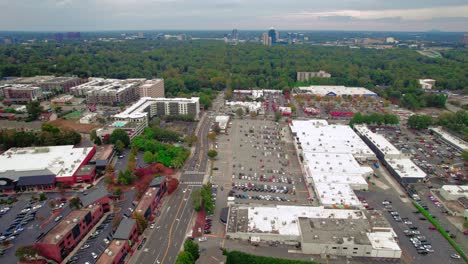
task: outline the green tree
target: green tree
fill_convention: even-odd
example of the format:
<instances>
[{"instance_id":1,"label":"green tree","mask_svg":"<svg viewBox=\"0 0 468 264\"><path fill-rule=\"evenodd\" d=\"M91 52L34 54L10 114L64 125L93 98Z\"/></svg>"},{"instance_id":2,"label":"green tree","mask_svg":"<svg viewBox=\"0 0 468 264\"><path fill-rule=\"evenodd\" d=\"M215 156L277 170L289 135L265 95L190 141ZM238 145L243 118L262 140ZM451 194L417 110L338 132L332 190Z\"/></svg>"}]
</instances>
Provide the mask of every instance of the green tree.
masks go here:
<instances>
[{"instance_id":1,"label":"green tree","mask_svg":"<svg viewBox=\"0 0 468 264\"><path fill-rule=\"evenodd\" d=\"M244 110L242 108L238 108L236 111L236 115L239 117L242 117L244 114Z\"/></svg>"},{"instance_id":2,"label":"green tree","mask_svg":"<svg viewBox=\"0 0 468 264\"><path fill-rule=\"evenodd\" d=\"M36 120L43 111L43 108L38 101L31 101L33 102L29 102L26 106L27 112L29 115L28 120Z\"/></svg>"},{"instance_id":3,"label":"green tree","mask_svg":"<svg viewBox=\"0 0 468 264\"><path fill-rule=\"evenodd\" d=\"M466 161L468 161L468 151L463 151L462 154L462 158Z\"/></svg>"},{"instance_id":4,"label":"green tree","mask_svg":"<svg viewBox=\"0 0 468 264\"><path fill-rule=\"evenodd\" d=\"M137 229L139 234L142 234L147 227L148 223L147 219L145 218L143 214L135 212L134 212L132 216L136 221L137 223Z\"/></svg>"},{"instance_id":5,"label":"green tree","mask_svg":"<svg viewBox=\"0 0 468 264\"><path fill-rule=\"evenodd\" d=\"M211 184L206 184L208 185L203 185L201 189L201 193L203 208L206 213L206 214L210 215L214 213L214 208L215 206L213 198L213 194L211 188Z\"/></svg>"},{"instance_id":6,"label":"green tree","mask_svg":"<svg viewBox=\"0 0 468 264\"><path fill-rule=\"evenodd\" d=\"M217 151L212 149L210 150L208 150L207 154L209 158L213 159L214 158L218 155Z\"/></svg>"},{"instance_id":7,"label":"green tree","mask_svg":"<svg viewBox=\"0 0 468 264\"><path fill-rule=\"evenodd\" d=\"M119 141L120 140L124 145L126 147L130 145L130 139L126 131L125 131L121 129L115 129L112 133L109 138L109 143L115 145L117 141Z\"/></svg>"},{"instance_id":8,"label":"green tree","mask_svg":"<svg viewBox=\"0 0 468 264\"><path fill-rule=\"evenodd\" d=\"M22 246L17 248L15 252L15 256L21 261L23 261L27 259L32 259L32 260L36 259L38 254L39 254L39 250L35 247L31 245L26 245L28 246Z\"/></svg>"},{"instance_id":9,"label":"green tree","mask_svg":"<svg viewBox=\"0 0 468 264\"><path fill-rule=\"evenodd\" d=\"M114 148L115 146L116 151L120 154L122 153L125 148L125 144L120 140L117 140L115 143Z\"/></svg>"},{"instance_id":10,"label":"green tree","mask_svg":"<svg viewBox=\"0 0 468 264\"><path fill-rule=\"evenodd\" d=\"M40 193L39 198L40 201L44 201L47 200L47 197L45 193Z\"/></svg>"},{"instance_id":11,"label":"green tree","mask_svg":"<svg viewBox=\"0 0 468 264\"><path fill-rule=\"evenodd\" d=\"M202 208L202 200L201 191L200 189L196 189L192 191L191 195L192 201L192 205L195 211L199 212Z\"/></svg>"},{"instance_id":12,"label":"green tree","mask_svg":"<svg viewBox=\"0 0 468 264\"><path fill-rule=\"evenodd\" d=\"M282 116L283 115L279 112L275 112L275 122L279 122Z\"/></svg>"},{"instance_id":13,"label":"green tree","mask_svg":"<svg viewBox=\"0 0 468 264\"><path fill-rule=\"evenodd\" d=\"M189 239L187 239L184 243L184 251L189 253L192 257L192 258L195 262L199 257L199 245L193 241Z\"/></svg>"},{"instance_id":14,"label":"green tree","mask_svg":"<svg viewBox=\"0 0 468 264\"><path fill-rule=\"evenodd\" d=\"M74 198L70 199L69 204L70 208L73 209L80 209L82 206L81 201L79 197L72 197Z\"/></svg>"},{"instance_id":15,"label":"green tree","mask_svg":"<svg viewBox=\"0 0 468 264\"><path fill-rule=\"evenodd\" d=\"M427 115L413 115L409 117L407 122L408 126L409 127L415 129L426 129L433 124L433 121L431 116Z\"/></svg>"},{"instance_id":16,"label":"green tree","mask_svg":"<svg viewBox=\"0 0 468 264\"><path fill-rule=\"evenodd\" d=\"M186 252L187 251L183 251L178 254L175 264L194 264L195 262L190 253Z\"/></svg>"},{"instance_id":17,"label":"green tree","mask_svg":"<svg viewBox=\"0 0 468 264\"><path fill-rule=\"evenodd\" d=\"M145 163L151 164L152 163L156 162L157 158L157 155L156 155L149 151L146 151L144 154L143 158Z\"/></svg>"}]
</instances>

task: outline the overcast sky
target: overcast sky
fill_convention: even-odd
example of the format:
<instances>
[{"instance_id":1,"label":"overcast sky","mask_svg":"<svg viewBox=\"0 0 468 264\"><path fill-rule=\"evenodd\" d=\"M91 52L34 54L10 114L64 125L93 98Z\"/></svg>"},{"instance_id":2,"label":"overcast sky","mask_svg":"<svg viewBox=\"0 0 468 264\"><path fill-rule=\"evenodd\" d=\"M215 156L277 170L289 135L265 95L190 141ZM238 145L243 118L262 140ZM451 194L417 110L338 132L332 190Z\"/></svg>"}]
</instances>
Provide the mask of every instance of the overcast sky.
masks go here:
<instances>
[{"instance_id":1,"label":"overcast sky","mask_svg":"<svg viewBox=\"0 0 468 264\"><path fill-rule=\"evenodd\" d=\"M448 31L468 31L468 0L0 0L0 30L88 31L107 30L200 29L216 29L229 30L233 28L244 29L264 29L274 27L281 31L287 29L310 30L381 30L404 31L424 31L434 29Z\"/></svg>"}]
</instances>

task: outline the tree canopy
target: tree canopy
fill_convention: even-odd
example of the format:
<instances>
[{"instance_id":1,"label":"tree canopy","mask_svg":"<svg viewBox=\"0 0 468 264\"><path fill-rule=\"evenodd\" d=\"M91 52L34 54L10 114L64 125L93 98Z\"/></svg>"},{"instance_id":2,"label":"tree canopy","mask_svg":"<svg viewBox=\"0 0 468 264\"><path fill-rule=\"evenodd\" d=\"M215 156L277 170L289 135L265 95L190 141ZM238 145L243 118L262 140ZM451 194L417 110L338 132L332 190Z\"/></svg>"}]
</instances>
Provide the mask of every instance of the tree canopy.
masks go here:
<instances>
[{"instance_id":1,"label":"tree canopy","mask_svg":"<svg viewBox=\"0 0 468 264\"><path fill-rule=\"evenodd\" d=\"M334 84L369 87L376 85L384 85L398 90L400 94L405 93L402 88L412 87L414 82L421 78L437 79L437 88L455 90L467 88L466 61L468 51L463 48L441 51L443 58L431 58L423 56L411 49L399 48L385 50L367 49L353 49L346 47L328 47L304 45L281 45L268 47L254 43L247 43L240 45L226 45L226 43L200 40L187 42L141 40L125 42L47 43L40 43L28 45L8 45L0 46L0 78L8 76L60 75L77 75L81 77L96 76L114 78L150 78L157 76L165 79L166 94L170 96L195 92L207 87L218 90L228 87L234 89L254 87L280 89L290 88L294 86L297 71L316 71L321 69L331 73L333 78L313 80L319 84Z\"/></svg>"},{"instance_id":2,"label":"tree canopy","mask_svg":"<svg viewBox=\"0 0 468 264\"><path fill-rule=\"evenodd\" d=\"M408 126L409 127L415 129L426 129L433 124L433 121L431 116L427 115L413 115L409 117L407 122Z\"/></svg>"},{"instance_id":3,"label":"tree canopy","mask_svg":"<svg viewBox=\"0 0 468 264\"><path fill-rule=\"evenodd\" d=\"M109 138L109 143L111 144L115 144L119 141L121 141L124 145L124 147L128 147L130 144L130 139L126 131L122 129L115 129L111 134Z\"/></svg>"}]
</instances>

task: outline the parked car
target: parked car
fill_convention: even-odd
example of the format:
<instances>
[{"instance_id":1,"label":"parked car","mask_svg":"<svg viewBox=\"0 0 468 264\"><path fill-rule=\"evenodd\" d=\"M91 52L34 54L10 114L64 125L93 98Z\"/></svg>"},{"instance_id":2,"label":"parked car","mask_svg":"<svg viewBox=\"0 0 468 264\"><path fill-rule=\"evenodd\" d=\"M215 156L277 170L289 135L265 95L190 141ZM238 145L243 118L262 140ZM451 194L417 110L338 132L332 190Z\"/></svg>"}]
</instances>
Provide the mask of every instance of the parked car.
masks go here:
<instances>
[{"instance_id":1,"label":"parked car","mask_svg":"<svg viewBox=\"0 0 468 264\"><path fill-rule=\"evenodd\" d=\"M92 252L91 253L91 254L94 260L95 259L98 257L96 253Z\"/></svg>"},{"instance_id":2,"label":"parked car","mask_svg":"<svg viewBox=\"0 0 468 264\"><path fill-rule=\"evenodd\" d=\"M198 241L201 242L207 241L207 237L206 237L202 236L204 237L200 237L199 236Z\"/></svg>"},{"instance_id":3,"label":"parked car","mask_svg":"<svg viewBox=\"0 0 468 264\"><path fill-rule=\"evenodd\" d=\"M58 216L53 220L56 222L60 221L63 217L64 216L60 215Z\"/></svg>"}]
</instances>

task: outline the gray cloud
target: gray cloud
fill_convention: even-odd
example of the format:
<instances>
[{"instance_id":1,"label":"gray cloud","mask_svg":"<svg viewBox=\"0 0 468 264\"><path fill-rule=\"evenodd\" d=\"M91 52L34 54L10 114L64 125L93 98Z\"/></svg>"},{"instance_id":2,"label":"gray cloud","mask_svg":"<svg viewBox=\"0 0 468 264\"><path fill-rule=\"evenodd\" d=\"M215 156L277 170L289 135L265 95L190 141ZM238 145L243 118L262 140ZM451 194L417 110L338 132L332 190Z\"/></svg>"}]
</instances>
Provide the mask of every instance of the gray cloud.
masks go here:
<instances>
[{"instance_id":1,"label":"gray cloud","mask_svg":"<svg viewBox=\"0 0 468 264\"><path fill-rule=\"evenodd\" d=\"M293 0L155 0L14 0L0 0L0 30L73 30L180 29L228 29L232 28L247 29L264 29L273 26L279 29L336 29L359 30L426 30L434 28L455 31L468 31L468 23L463 24L468 16L468 5L466 0L359 0Z\"/></svg>"}]
</instances>

